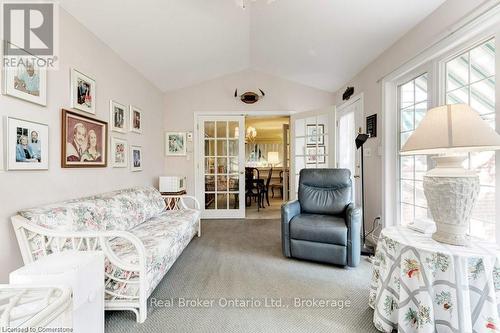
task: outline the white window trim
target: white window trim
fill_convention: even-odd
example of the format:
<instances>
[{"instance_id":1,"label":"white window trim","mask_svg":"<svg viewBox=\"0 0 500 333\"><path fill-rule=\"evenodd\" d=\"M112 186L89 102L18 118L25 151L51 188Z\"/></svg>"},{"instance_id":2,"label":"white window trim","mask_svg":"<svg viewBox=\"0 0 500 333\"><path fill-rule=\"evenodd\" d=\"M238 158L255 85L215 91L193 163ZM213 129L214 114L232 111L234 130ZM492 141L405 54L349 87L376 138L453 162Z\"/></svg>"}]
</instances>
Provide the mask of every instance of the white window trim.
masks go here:
<instances>
[{"instance_id":1,"label":"white window trim","mask_svg":"<svg viewBox=\"0 0 500 333\"><path fill-rule=\"evenodd\" d=\"M407 73L394 81L396 92L395 91L396 99L396 109L397 115L396 119L397 133L397 148L398 152L401 143L400 138L400 130L401 118L399 105L400 103L398 91L398 87L426 73L428 77L427 85L427 102L428 108L435 107L434 98L434 92L436 87L435 82L434 67L432 62L429 62ZM398 221L401 215L400 204L401 189L400 182L400 155L396 153L396 187L395 191L396 197L396 217Z\"/></svg>"},{"instance_id":2,"label":"white window trim","mask_svg":"<svg viewBox=\"0 0 500 333\"><path fill-rule=\"evenodd\" d=\"M497 45L500 38L500 4L495 1L488 1L468 16L463 19L444 35L429 47L410 60L381 79L382 89L382 142L383 160L382 177L383 181L382 192L382 219L384 226L398 225L399 219L399 120L397 100L397 91L398 83L402 78L411 73L415 74L415 70L426 63L432 66L431 76L432 86L429 97L431 107L444 102L443 82L438 82L443 75L445 61L460 53L475 44L492 37L496 37ZM500 84L496 84L496 111L500 116ZM500 195L497 190L496 202L497 212L497 225L500 225ZM500 52L496 52L496 73L500 73ZM496 239L500 244L500 226L496 230ZM500 190L500 174L496 180L496 186ZM496 117L497 129L500 129L500 117ZM496 153L496 164L500 165L499 153Z\"/></svg>"}]
</instances>

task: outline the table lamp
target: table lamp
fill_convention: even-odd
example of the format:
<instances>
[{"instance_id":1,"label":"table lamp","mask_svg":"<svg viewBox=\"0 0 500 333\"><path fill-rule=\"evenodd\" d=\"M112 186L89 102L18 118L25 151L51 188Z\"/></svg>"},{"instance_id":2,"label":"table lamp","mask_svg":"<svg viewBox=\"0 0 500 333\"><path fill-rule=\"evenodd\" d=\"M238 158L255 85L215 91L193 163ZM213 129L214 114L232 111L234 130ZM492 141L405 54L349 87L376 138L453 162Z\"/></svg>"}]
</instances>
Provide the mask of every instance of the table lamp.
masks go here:
<instances>
[{"instance_id":1,"label":"table lamp","mask_svg":"<svg viewBox=\"0 0 500 333\"><path fill-rule=\"evenodd\" d=\"M433 219L436 224L436 232L431 236L434 240L448 244L465 246L469 244L469 238L468 234L471 214L480 190L479 178L475 171L464 169L462 165L467 156L468 152L488 151L500 149L500 135L483 120L478 113L474 111L467 104L456 104L437 107L429 110L419 125L401 149L401 155L439 154L432 157L436 164L435 168L430 170L425 174L423 182L424 193Z\"/></svg>"},{"instance_id":2,"label":"table lamp","mask_svg":"<svg viewBox=\"0 0 500 333\"><path fill-rule=\"evenodd\" d=\"M279 153L277 152L268 152L267 160L268 164L272 166L278 164L279 164L280 160L279 159Z\"/></svg>"}]
</instances>

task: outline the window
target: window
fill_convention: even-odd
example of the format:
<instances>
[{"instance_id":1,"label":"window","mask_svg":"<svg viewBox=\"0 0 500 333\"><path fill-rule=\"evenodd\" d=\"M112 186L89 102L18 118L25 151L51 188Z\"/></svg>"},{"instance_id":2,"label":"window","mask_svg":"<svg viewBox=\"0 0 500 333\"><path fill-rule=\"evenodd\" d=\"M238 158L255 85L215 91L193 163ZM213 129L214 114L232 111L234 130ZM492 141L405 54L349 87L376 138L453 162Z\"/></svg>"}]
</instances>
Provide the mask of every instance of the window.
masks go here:
<instances>
[{"instance_id":1,"label":"window","mask_svg":"<svg viewBox=\"0 0 500 333\"><path fill-rule=\"evenodd\" d=\"M423 176L428 168L427 156L423 155L415 156L400 156L399 161L400 199L399 205L400 215L400 220L402 224L407 224L412 222L416 219L427 217L427 204L423 189ZM423 118L428 108L428 74L424 73L403 84L398 87L399 113L399 136L400 148L403 146L408 138L418 126L420 122Z\"/></svg>"},{"instance_id":2,"label":"window","mask_svg":"<svg viewBox=\"0 0 500 333\"><path fill-rule=\"evenodd\" d=\"M450 104L463 103L468 104L476 111L489 123L491 127L495 128L495 40L491 39L453 58L445 63L445 81L446 103ZM471 229L471 234L482 238L495 240L495 184L496 180L495 163L495 151L477 153L470 153L465 167L474 169L478 171L481 187L478 201L472 214Z\"/></svg>"}]
</instances>

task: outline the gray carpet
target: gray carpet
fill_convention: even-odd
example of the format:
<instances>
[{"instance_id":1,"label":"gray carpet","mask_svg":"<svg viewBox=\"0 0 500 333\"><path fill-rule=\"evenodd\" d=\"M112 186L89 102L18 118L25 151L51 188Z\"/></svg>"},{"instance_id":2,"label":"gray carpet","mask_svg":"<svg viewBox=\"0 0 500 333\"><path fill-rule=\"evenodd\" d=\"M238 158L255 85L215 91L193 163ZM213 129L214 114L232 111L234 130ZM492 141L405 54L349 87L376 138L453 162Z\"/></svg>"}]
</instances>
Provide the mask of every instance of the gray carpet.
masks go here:
<instances>
[{"instance_id":1,"label":"gray carpet","mask_svg":"<svg viewBox=\"0 0 500 333\"><path fill-rule=\"evenodd\" d=\"M106 332L287 332L377 332L372 324L373 311L367 305L371 272L370 264L363 259L361 265L355 269L346 269L314 263L284 258L281 253L280 225L278 220L213 220L203 221L201 238L195 238L186 249L158 286L148 302L148 317L145 323L137 324L131 312L106 312ZM179 299L213 300L213 306L184 308L179 307ZM318 303L311 304L314 298L329 301L350 301L350 307L329 307ZM150 307L152 298L168 301L173 298L174 307ZM298 308L294 298L310 303ZM281 307L276 307L279 303L271 304L271 298L282 302ZM240 302L230 304L231 299Z\"/></svg>"}]
</instances>

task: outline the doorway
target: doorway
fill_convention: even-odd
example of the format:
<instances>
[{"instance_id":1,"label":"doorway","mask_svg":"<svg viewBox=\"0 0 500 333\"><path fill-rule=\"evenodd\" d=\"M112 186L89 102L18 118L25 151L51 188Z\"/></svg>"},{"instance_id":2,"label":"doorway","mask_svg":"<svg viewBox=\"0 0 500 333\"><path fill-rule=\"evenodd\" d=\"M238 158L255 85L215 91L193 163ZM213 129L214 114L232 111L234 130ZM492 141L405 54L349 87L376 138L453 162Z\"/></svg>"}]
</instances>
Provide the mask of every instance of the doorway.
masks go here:
<instances>
[{"instance_id":1,"label":"doorway","mask_svg":"<svg viewBox=\"0 0 500 333\"><path fill-rule=\"evenodd\" d=\"M271 219L280 218L280 209L282 202L296 199L300 169L308 168L327 168L336 166L336 147L335 106L330 106L316 111L296 113L286 111L263 116L261 112L250 112L238 115L221 113L210 115L200 113L195 115L195 125L197 129L195 135L196 176L195 187L196 196L202 206L202 218L208 219L231 218L242 218ZM259 194L247 196L247 168L260 169L258 174L252 175L252 179L262 179L267 191L259 205ZM265 122L274 122L274 147L266 132ZM268 189L266 182L269 177L270 166L272 170ZM269 205L266 201L269 196ZM272 159L277 155L277 160Z\"/></svg>"},{"instance_id":2,"label":"doorway","mask_svg":"<svg viewBox=\"0 0 500 333\"><path fill-rule=\"evenodd\" d=\"M245 149L245 203L247 219L280 219L281 204L288 199L289 195L288 185L289 181L290 145L289 116L246 116L244 129Z\"/></svg>"},{"instance_id":3,"label":"doorway","mask_svg":"<svg viewBox=\"0 0 500 333\"><path fill-rule=\"evenodd\" d=\"M356 206L361 207L362 203L361 192L361 152L356 148L355 141L356 137L359 133L363 133L363 127L362 123L363 115L363 102L362 95L358 95L351 100L339 106L336 112L336 125L337 129L336 142L336 167L350 170L353 183L352 197Z\"/></svg>"},{"instance_id":4,"label":"doorway","mask_svg":"<svg viewBox=\"0 0 500 333\"><path fill-rule=\"evenodd\" d=\"M245 154L244 139L239 136L239 129L244 127L244 116L199 116L198 121L198 161L197 165L198 181L202 184L197 189L197 196L203 208L202 213L202 218L245 218L245 212L244 195L245 197L244 160Z\"/></svg>"}]
</instances>

